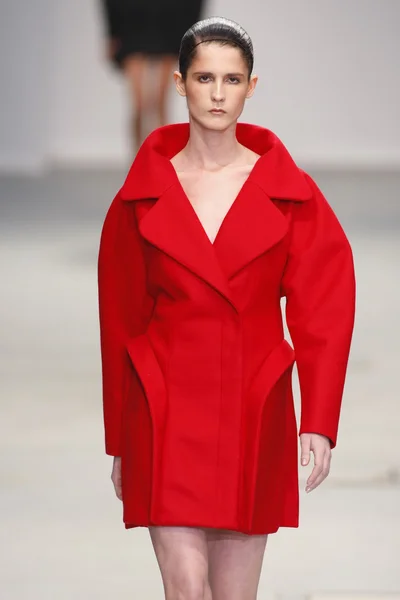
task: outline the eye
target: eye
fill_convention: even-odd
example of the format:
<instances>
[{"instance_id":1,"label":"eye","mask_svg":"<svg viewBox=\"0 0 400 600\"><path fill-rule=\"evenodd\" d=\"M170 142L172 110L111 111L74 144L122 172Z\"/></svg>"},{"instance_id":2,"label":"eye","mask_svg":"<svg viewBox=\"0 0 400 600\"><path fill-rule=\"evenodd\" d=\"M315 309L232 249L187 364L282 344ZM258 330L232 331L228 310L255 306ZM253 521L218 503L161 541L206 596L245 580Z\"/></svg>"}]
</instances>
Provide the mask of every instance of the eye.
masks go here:
<instances>
[{"instance_id":1,"label":"eye","mask_svg":"<svg viewBox=\"0 0 400 600\"><path fill-rule=\"evenodd\" d=\"M206 83L211 78L207 75L201 75L198 77L198 81L203 82L201 83Z\"/></svg>"},{"instance_id":2,"label":"eye","mask_svg":"<svg viewBox=\"0 0 400 600\"><path fill-rule=\"evenodd\" d=\"M236 77L230 77L229 76L228 81L231 83L235 84L240 83L240 80Z\"/></svg>"}]
</instances>

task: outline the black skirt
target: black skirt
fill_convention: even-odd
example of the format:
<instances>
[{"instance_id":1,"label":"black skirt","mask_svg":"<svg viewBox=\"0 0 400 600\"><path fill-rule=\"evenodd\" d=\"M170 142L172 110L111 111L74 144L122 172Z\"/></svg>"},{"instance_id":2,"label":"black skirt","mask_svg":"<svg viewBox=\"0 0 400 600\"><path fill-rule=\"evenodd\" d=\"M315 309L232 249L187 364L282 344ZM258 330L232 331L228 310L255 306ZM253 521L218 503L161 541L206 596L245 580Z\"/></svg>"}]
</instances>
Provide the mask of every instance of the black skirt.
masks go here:
<instances>
[{"instance_id":1,"label":"black skirt","mask_svg":"<svg viewBox=\"0 0 400 600\"><path fill-rule=\"evenodd\" d=\"M202 18L203 0L103 0L104 13L106 21L106 27L109 38L115 40L116 48L114 59L116 66L121 67L125 59L134 54L141 53L152 56L173 55L179 55L180 42L185 32L197 21Z\"/></svg>"}]
</instances>

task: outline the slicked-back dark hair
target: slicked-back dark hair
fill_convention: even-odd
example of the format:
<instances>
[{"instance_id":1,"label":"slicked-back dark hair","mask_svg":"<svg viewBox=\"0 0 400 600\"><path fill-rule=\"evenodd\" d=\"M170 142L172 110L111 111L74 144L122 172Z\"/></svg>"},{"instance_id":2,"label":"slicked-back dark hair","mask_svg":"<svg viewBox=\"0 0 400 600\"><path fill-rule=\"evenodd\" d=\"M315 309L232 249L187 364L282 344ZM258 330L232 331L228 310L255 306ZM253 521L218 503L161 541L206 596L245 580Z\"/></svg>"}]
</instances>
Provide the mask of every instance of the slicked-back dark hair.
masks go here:
<instances>
[{"instance_id":1,"label":"slicked-back dark hair","mask_svg":"<svg viewBox=\"0 0 400 600\"><path fill-rule=\"evenodd\" d=\"M211 17L197 22L186 31L181 41L179 56L179 70L184 80L186 79L188 70L196 55L196 51L199 44L206 43L218 43L222 45L228 45L238 48L242 54L248 68L250 78L253 69L254 57L252 41L250 37L244 29L236 22L223 17Z\"/></svg>"}]
</instances>

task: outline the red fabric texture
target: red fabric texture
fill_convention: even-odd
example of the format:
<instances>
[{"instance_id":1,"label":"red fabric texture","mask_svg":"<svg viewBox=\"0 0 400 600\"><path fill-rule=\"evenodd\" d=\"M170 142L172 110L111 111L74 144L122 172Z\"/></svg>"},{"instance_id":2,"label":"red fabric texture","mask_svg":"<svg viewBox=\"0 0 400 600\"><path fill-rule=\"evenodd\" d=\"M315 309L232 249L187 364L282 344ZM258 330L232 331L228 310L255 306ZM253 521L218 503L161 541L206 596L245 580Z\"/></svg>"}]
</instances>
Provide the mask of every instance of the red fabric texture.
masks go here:
<instances>
[{"instance_id":1,"label":"red fabric texture","mask_svg":"<svg viewBox=\"0 0 400 600\"><path fill-rule=\"evenodd\" d=\"M106 453L122 458L123 517L126 527L165 525L207 527L235 530L250 534L273 533L280 527L299 526L298 459L298 433L315 433L326 435L335 447L354 318L355 286L352 250L340 224L315 182L298 168L280 140L268 129L244 123L237 124L237 140L261 155L226 216L213 244L208 238L180 184L170 159L186 145L190 126L184 122L156 129L144 142L123 185L109 208L102 231L98 269ZM297 431L291 383L292 369L296 359L301 391L301 423ZM286 296L286 317L294 348L284 339L280 299Z\"/></svg>"}]
</instances>

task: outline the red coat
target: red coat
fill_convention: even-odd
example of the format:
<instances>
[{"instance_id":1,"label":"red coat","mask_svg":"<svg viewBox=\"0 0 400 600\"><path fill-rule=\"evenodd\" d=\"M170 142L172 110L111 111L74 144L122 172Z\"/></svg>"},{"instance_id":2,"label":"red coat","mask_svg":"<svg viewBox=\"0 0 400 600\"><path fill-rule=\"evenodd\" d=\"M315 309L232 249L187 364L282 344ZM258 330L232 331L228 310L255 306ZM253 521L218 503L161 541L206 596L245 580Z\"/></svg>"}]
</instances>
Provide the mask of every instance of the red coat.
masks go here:
<instances>
[{"instance_id":1,"label":"red coat","mask_svg":"<svg viewBox=\"0 0 400 600\"><path fill-rule=\"evenodd\" d=\"M296 166L283 144L268 129L246 124L237 124L237 140L261 155L224 220L214 243L210 242L177 177L169 159L185 146L189 133L189 124L174 124L155 130L142 145L126 180L109 209L102 232L99 256L99 289L106 453L122 457L122 483L125 526L174 525L231 529L253 534L274 532L281 526L298 527L298 439L291 385L292 368L296 357L301 390L301 432L314 432L328 436L335 447L340 409L354 319L355 288L352 252L340 224L313 180ZM286 296L286 317L294 348L284 339L280 299Z\"/></svg>"}]
</instances>

